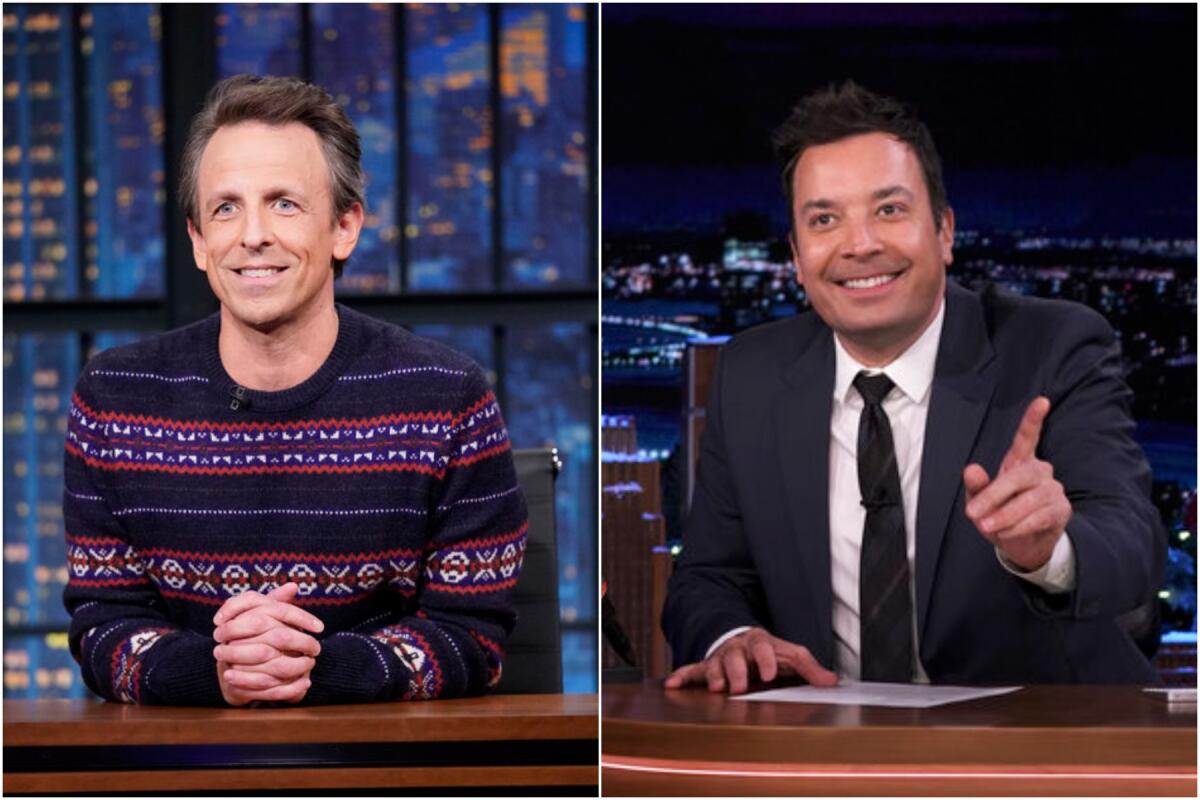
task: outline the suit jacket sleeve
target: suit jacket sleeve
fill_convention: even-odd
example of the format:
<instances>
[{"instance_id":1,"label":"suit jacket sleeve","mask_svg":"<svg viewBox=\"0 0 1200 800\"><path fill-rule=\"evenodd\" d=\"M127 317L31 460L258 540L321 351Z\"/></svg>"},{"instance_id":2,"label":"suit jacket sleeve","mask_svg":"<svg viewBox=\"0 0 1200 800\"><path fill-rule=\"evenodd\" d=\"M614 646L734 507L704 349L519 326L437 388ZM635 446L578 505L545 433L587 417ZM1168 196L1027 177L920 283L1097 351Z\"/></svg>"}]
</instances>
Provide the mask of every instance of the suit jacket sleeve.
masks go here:
<instances>
[{"instance_id":1,"label":"suit jacket sleeve","mask_svg":"<svg viewBox=\"0 0 1200 800\"><path fill-rule=\"evenodd\" d=\"M727 457L722 396L731 389L725 385L727 360L737 346L729 345L721 355L708 402L695 489L681 554L670 582L663 615L663 626L671 647L676 666L702 660L709 646L724 633L741 626L770 626L762 587L746 541L735 482Z\"/></svg>"},{"instance_id":2,"label":"suit jacket sleeve","mask_svg":"<svg viewBox=\"0 0 1200 800\"><path fill-rule=\"evenodd\" d=\"M1165 569L1166 540L1157 512L1150 501L1151 471L1138 445L1133 441L1134 424L1131 414L1132 393L1123 379L1119 349L1110 327L1101 317L1088 311L1076 342L1048 377L1051 411L1043 428L1038 457L1050 462L1072 505L1073 515L1067 527L1076 555L1076 587L1063 611L1081 619L1115 616L1153 600Z\"/></svg>"}]
</instances>

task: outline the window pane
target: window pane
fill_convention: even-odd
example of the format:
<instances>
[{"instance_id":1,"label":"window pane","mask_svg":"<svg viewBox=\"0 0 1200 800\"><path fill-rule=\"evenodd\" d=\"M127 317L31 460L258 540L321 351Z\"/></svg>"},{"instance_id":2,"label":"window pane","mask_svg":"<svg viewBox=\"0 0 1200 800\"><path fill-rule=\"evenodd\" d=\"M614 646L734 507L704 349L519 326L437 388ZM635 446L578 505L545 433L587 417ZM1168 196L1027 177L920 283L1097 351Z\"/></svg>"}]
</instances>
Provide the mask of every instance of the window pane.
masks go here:
<instances>
[{"instance_id":1,"label":"window pane","mask_svg":"<svg viewBox=\"0 0 1200 800\"><path fill-rule=\"evenodd\" d=\"M596 664L597 635L594 626L588 629L564 631L562 636L564 693L593 693L597 691Z\"/></svg>"},{"instance_id":2,"label":"window pane","mask_svg":"<svg viewBox=\"0 0 1200 800\"><path fill-rule=\"evenodd\" d=\"M504 236L504 286L558 288L594 285L595 277L588 254L588 179L586 51L586 15L583 5L574 4L503 5L500 53L502 108L501 141L505 158L501 183Z\"/></svg>"},{"instance_id":3,"label":"window pane","mask_svg":"<svg viewBox=\"0 0 1200 800\"><path fill-rule=\"evenodd\" d=\"M51 624L66 625L68 619L61 598L67 575L61 503L63 491L63 448L70 397L80 366L79 342L75 334L5 334L3 355L4 371L4 600L6 625Z\"/></svg>"},{"instance_id":4,"label":"window pane","mask_svg":"<svg viewBox=\"0 0 1200 800\"><path fill-rule=\"evenodd\" d=\"M161 63L161 23L157 5L145 4L96 5L81 15L80 49L88 82L84 89L88 140L84 148L84 179L85 279L90 292L101 297L160 297L164 289L165 242L163 233L165 200Z\"/></svg>"},{"instance_id":5,"label":"window pane","mask_svg":"<svg viewBox=\"0 0 1200 800\"><path fill-rule=\"evenodd\" d=\"M313 81L330 92L345 110L360 134L362 146L362 167L366 178L367 216L357 246L338 283L339 289L354 292L394 292L400 290L399 231L397 208L397 123L395 77L395 53L393 43L395 5L322 4L310 6L313 47Z\"/></svg>"},{"instance_id":6,"label":"window pane","mask_svg":"<svg viewBox=\"0 0 1200 800\"><path fill-rule=\"evenodd\" d=\"M596 474L593 429L595 407L590 368L595 343L585 324L516 325L508 327L505 345L507 407L505 411L513 447L558 447L564 466L557 480L557 515L561 605L563 622L594 622L596 618ZM590 666L584 672L595 676L595 638L579 640L578 647L590 655ZM577 653L563 666L578 669L580 658ZM569 683L582 679L577 674L566 676Z\"/></svg>"},{"instance_id":7,"label":"window pane","mask_svg":"<svg viewBox=\"0 0 1200 800\"><path fill-rule=\"evenodd\" d=\"M144 332L118 331L107 331L94 335L91 345L85 354L84 364L99 353L112 348L132 343L152 335Z\"/></svg>"},{"instance_id":8,"label":"window pane","mask_svg":"<svg viewBox=\"0 0 1200 800\"><path fill-rule=\"evenodd\" d=\"M219 5L216 18L218 75L221 79L244 73L277 76L298 76L301 71L301 8L294 4L246 4L224 3Z\"/></svg>"},{"instance_id":9,"label":"window pane","mask_svg":"<svg viewBox=\"0 0 1200 800\"><path fill-rule=\"evenodd\" d=\"M83 683L78 667L69 653L66 632L57 632L46 634L6 634L4 641L4 699L95 698Z\"/></svg>"},{"instance_id":10,"label":"window pane","mask_svg":"<svg viewBox=\"0 0 1200 800\"><path fill-rule=\"evenodd\" d=\"M492 327L476 325L429 324L412 326L410 332L446 345L476 361L484 370L489 384L494 388L497 381L494 360ZM502 410L507 420L507 408Z\"/></svg>"},{"instance_id":11,"label":"window pane","mask_svg":"<svg viewBox=\"0 0 1200 800\"><path fill-rule=\"evenodd\" d=\"M4 6L4 113L3 150L4 299L9 300L36 300L74 297L78 290L78 188L73 107L75 91L72 63L72 12L67 6L18 4Z\"/></svg>"},{"instance_id":12,"label":"window pane","mask_svg":"<svg viewBox=\"0 0 1200 800\"><path fill-rule=\"evenodd\" d=\"M404 233L408 240L408 287L415 290L485 289L492 287L491 248L491 156L492 134L488 58L489 26L487 12L483 6L415 4L407 6L406 27L408 76L406 80L409 196Z\"/></svg>"}]
</instances>

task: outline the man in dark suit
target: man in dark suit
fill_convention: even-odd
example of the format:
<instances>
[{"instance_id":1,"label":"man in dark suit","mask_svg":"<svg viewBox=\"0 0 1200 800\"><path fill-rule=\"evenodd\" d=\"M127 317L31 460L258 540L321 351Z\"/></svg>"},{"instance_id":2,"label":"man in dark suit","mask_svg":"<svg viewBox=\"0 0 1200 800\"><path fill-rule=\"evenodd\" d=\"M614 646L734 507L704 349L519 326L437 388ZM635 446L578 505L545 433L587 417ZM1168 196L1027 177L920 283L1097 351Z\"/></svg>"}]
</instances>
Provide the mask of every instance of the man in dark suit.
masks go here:
<instances>
[{"instance_id":1,"label":"man in dark suit","mask_svg":"<svg viewBox=\"0 0 1200 800\"><path fill-rule=\"evenodd\" d=\"M711 691L743 692L754 678L796 675L815 685L833 685L842 677L877 681L953 683L1156 682L1155 671L1115 618L1153 598L1164 568L1166 542L1149 496L1150 471L1136 443L1114 333L1102 318L1082 305L1021 297L993 287L976 294L947 281L955 227L931 136L907 108L848 83L805 98L777 134L792 211L792 246L797 272L815 311L737 335L723 350L710 396L691 516L662 620L678 667L665 685L705 684Z\"/></svg>"}]
</instances>

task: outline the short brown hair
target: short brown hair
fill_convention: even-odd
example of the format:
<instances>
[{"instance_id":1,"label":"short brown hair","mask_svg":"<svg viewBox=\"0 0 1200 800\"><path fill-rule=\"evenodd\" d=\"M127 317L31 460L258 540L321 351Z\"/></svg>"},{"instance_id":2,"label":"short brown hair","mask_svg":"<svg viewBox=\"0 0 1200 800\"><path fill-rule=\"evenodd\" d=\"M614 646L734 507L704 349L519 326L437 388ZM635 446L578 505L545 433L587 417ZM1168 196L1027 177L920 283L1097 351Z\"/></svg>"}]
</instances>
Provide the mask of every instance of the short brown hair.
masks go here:
<instances>
[{"instance_id":1,"label":"short brown hair","mask_svg":"<svg viewBox=\"0 0 1200 800\"><path fill-rule=\"evenodd\" d=\"M913 108L894 99L875 94L848 79L840 85L833 84L801 99L788 118L772 135L776 153L784 163L782 178L791 219L794 202L792 182L796 166L803 152L809 147L826 144L859 134L881 132L892 135L912 148L921 166L928 191L935 227L940 230L942 217L948 205L942 177L941 161L928 128L917 117Z\"/></svg>"},{"instance_id":2,"label":"short brown hair","mask_svg":"<svg viewBox=\"0 0 1200 800\"><path fill-rule=\"evenodd\" d=\"M265 77L243 74L220 81L208 92L203 109L193 118L183 153L178 198L187 218L199 229L197 202L199 165L205 148L218 129L246 122L258 122L270 125L284 125L295 122L305 125L317 134L329 171L331 195L335 220L358 203L365 208L364 178L361 167L361 143L358 133L343 110L324 89L294 78ZM345 261L333 259L334 275L340 277Z\"/></svg>"}]
</instances>

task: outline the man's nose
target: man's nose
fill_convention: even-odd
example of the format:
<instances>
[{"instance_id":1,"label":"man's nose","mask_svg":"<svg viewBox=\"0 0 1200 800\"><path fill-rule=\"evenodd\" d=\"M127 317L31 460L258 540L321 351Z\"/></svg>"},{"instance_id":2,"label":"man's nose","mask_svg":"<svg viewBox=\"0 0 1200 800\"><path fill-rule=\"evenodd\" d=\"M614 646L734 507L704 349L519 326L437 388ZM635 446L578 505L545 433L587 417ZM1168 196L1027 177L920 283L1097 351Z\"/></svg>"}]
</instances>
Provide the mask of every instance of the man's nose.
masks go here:
<instances>
[{"instance_id":1,"label":"man's nose","mask_svg":"<svg viewBox=\"0 0 1200 800\"><path fill-rule=\"evenodd\" d=\"M252 209L245 214L245 226L243 230L243 247L252 250L260 250L274 243L274 237L272 229L270 215L264 211Z\"/></svg>"},{"instance_id":2,"label":"man's nose","mask_svg":"<svg viewBox=\"0 0 1200 800\"><path fill-rule=\"evenodd\" d=\"M881 250L882 245L875 229L874 220L868 219L850 220L845 228L846 234L843 245L844 255L849 258L861 259L875 255Z\"/></svg>"}]
</instances>

